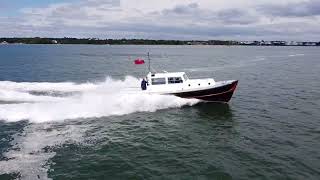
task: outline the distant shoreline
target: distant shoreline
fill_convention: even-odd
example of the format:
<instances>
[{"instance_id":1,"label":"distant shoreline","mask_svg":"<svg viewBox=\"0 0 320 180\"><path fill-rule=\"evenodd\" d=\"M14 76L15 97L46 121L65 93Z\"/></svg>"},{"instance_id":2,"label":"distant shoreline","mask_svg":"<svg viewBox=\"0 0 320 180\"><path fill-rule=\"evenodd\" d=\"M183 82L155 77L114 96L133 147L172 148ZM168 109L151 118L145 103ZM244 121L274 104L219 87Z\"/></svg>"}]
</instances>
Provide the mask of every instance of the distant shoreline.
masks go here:
<instances>
[{"instance_id":1,"label":"distant shoreline","mask_svg":"<svg viewBox=\"0 0 320 180\"><path fill-rule=\"evenodd\" d=\"M214 45L237 46L320 46L320 42L294 41L236 41L214 40L209 40L205 41L199 40L161 40L139 39L107 39L85 38L45 38L35 37L33 38L0 38L0 45L9 44L81 44L104 45Z\"/></svg>"}]
</instances>

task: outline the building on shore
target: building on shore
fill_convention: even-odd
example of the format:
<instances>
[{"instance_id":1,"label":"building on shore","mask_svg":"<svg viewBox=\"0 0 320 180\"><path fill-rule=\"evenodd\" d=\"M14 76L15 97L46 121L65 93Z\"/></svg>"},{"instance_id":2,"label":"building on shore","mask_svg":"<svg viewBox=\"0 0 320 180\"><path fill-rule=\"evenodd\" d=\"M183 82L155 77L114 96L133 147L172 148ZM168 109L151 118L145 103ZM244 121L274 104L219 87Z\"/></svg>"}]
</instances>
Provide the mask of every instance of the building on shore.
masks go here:
<instances>
[{"instance_id":1,"label":"building on shore","mask_svg":"<svg viewBox=\"0 0 320 180\"><path fill-rule=\"evenodd\" d=\"M285 41L271 41L271 44L274 46L284 46L288 43Z\"/></svg>"},{"instance_id":2,"label":"building on shore","mask_svg":"<svg viewBox=\"0 0 320 180\"><path fill-rule=\"evenodd\" d=\"M291 42L286 42L286 45L289 46L297 46L298 44L298 42L294 41L289 41Z\"/></svg>"},{"instance_id":3,"label":"building on shore","mask_svg":"<svg viewBox=\"0 0 320 180\"><path fill-rule=\"evenodd\" d=\"M266 41L262 40L261 42L260 40L260 45L263 46L269 46L273 44L269 41Z\"/></svg>"},{"instance_id":4,"label":"building on shore","mask_svg":"<svg viewBox=\"0 0 320 180\"><path fill-rule=\"evenodd\" d=\"M242 41L241 40L240 45L254 45L254 41Z\"/></svg>"},{"instance_id":5,"label":"building on shore","mask_svg":"<svg viewBox=\"0 0 320 180\"><path fill-rule=\"evenodd\" d=\"M316 46L317 44L317 42L307 42L306 41L305 46Z\"/></svg>"}]
</instances>

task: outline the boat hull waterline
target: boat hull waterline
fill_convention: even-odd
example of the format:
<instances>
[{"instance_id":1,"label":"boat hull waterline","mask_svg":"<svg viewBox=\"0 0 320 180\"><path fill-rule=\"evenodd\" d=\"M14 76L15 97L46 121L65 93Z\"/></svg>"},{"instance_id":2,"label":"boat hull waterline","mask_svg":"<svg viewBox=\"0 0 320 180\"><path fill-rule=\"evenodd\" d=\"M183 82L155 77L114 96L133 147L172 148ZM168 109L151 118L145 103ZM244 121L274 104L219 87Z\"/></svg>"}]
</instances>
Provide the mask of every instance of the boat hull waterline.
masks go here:
<instances>
[{"instance_id":1,"label":"boat hull waterline","mask_svg":"<svg viewBox=\"0 0 320 180\"><path fill-rule=\"evenodd\" d=\"M237 86L238 82L238 80L235 80L217 87L212 87L212 88L194 91L183 92L175 93L168 93L182 98L191 98L198 99L211 102L229 102Z\"/></svg>"}]
</instances>

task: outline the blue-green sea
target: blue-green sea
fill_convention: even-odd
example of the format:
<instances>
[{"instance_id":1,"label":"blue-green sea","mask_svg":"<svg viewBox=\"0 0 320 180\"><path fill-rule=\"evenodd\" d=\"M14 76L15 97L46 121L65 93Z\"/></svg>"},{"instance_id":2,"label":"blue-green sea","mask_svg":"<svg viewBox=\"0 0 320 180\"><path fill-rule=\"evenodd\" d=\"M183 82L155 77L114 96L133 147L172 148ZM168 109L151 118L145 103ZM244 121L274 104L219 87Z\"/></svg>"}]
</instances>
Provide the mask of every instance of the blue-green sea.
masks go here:
<instances>
[{"instance_id":1,"label":"blue-green sea","mask_svg":"<svg viewBox=\"0 0 320 180\"><path fill-rule=\"evenodd\" d=\"M269 179L316 180L320 179L320 49L316 47L260 47L226 46L155 46L38 45L0 45L0 179L174 179L207 179L211 180L248 179ZM157 71L184 71L192 78L212 77L217 81L221 80L238 79L239 83L231 102L227 104L211 103L165 95L148 95L126 90L140 86L140 79L146 76L147 65L134 65L133 60L137 58L145 58L148 51L151 55L151 65Z\"/></svg>"}]
</instances>

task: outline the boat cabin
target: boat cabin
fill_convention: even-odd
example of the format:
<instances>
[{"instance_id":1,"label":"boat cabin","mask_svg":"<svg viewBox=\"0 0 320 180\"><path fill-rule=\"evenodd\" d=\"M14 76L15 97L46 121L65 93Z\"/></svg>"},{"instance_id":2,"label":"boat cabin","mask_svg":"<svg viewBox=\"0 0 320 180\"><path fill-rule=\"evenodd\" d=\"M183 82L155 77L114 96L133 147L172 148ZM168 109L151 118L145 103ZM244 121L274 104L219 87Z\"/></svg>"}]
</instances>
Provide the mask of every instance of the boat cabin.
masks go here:
<instances>
[{"instance_id":1,"label":"boat cabin","mask_svg":"<svg viewBox=\"0 0 320 180\"><path fill-rule=\"evenodd\" d=\"M212 79L189 79L185 72L175 72L153 73L149 72L147 76L147 80L148 84L147 89L150 92L173 92L192 89L199 89L207 87L211 85L214 85L214 80Z\"/></svg>"},{"instance_id":2,"label":"boat cabin","mask_svg":"<svg viewBox=\"0 0 320 180\"><path fill-rule=\"evenodd\" d=\"M188 80L188 79L187 75L183 72L167 73L151 73L151 72L147 75L147 79L149 86L152 85L161 85L172 84L176 84L183 83Z\"/></svg>"}]
</instances>

